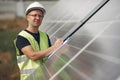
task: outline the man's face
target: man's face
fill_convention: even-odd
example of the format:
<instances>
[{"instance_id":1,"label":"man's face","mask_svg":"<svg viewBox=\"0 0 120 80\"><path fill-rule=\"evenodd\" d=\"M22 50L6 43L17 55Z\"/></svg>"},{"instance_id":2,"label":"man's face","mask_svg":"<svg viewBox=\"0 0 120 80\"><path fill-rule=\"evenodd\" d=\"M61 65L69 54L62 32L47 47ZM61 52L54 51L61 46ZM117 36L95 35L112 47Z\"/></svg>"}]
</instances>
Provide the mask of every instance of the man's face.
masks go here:
<instances>
[{"instance_id":1,"label":"man's face","mask_svg":"<svg viewBox=\"0 0 120 80\"><path fill-rule=\"evenodd\" d=\"M43 13L39 10L32 10L26 17L26 18L28 22L28 26L34 27L38 28L41 24L43 19Z\"/></svg>"}]
</instances>

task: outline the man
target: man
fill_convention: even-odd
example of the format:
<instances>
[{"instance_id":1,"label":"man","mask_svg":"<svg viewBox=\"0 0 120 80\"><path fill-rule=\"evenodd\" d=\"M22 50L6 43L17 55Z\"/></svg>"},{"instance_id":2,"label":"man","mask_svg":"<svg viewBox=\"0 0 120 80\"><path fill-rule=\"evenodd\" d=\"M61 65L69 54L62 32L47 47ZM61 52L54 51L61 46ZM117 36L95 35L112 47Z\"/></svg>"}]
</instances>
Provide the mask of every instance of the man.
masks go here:
<instances>
[{"instance_id":1,"label":"man","mask_svg":"<svg viewBox=\"0 0 120 80\"><path fill-rule=\"evenodd\" d=\"M45 12L46 12L44 8L41 4L37 2L34 2L30 4L27 8L25 12L26 16L26 19L28 23L28 25L26 29L20 32L15 40L15 44L17 55L17 60L20 71L20 79L23 80L44 80L44 74L41 67L42 63L46 58L47 57L56 49L63 43L63 40L62 39L58 39L54 44L55 45L51 46L50 41L48 35L44 32L38 30L39 26L40 26L44 16Z\"/></svg>"}]
</instances>

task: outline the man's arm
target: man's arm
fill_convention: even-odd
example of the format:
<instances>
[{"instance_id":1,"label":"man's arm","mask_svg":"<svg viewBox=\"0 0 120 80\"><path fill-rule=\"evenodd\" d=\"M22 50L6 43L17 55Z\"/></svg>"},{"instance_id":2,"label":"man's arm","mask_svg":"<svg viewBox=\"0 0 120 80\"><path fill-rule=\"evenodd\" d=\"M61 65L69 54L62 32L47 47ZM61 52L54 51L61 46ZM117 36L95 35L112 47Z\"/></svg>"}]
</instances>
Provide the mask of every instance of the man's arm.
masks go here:
<instances>
[{"instance_id":1,"label":"man's arm","mask_svg":"<svg viewBox=\"0 0 120 80\"><path fill-rule=\"evenodd\" d=\"M54 45L45 50L37 51L39 52L34 51L34 50L31 45L26 46L21 49L22 52L29 58L33 60L38 60L44 58L48 56L55 50L63 43L63 40L62 39L58 39L54 44Z\"/></svg>"}]
</instances>

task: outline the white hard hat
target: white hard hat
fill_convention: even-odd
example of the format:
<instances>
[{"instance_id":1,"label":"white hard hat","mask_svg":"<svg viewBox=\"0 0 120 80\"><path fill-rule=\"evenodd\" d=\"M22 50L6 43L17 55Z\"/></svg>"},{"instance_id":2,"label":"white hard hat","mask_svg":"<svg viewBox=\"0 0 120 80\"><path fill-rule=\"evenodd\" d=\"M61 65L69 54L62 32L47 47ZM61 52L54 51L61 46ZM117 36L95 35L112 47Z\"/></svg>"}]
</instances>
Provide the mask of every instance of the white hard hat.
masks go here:
<instances>
[{"instance_id":1,"label":"white hard hat","mask_svg":"<svg viewBox=\"0 0 120 80\"><path fill-rule=\"evenodd\" d=\"M30 4L25 11L26 16L30 11L37 9L41 10L43 13L44 15L46 12L44 6L38 2L34 2Z\"/></svg>"}]
</instances>

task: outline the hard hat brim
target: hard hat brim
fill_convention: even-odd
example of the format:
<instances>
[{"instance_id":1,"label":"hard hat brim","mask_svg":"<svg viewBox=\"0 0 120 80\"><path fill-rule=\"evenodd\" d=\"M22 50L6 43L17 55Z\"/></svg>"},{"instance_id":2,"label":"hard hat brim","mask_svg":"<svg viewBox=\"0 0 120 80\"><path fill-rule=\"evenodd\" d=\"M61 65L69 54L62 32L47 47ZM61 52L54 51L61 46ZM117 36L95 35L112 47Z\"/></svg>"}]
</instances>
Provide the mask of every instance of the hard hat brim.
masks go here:
<instances>
[{"instance_id":1,"label":"hard hat brim","mask_svg":"<svg viewBox=\"0 0 120 80\"><path fill-rule=\"evenodd\" d=\"M35 7L31 8L25 11L25 14L28 15L28 13L29 13L33 10L40 10L43 14L43 15L47 12L42 8L38 7Z\"/></svg>"}]
</instances>

